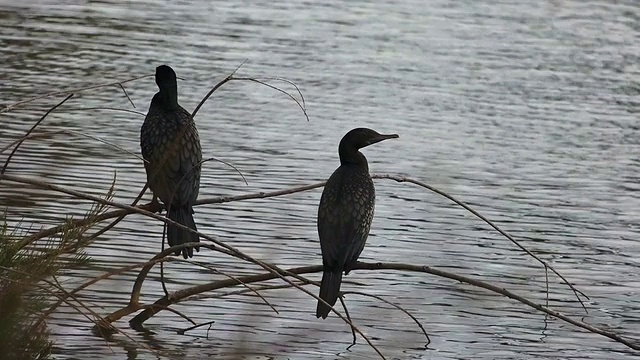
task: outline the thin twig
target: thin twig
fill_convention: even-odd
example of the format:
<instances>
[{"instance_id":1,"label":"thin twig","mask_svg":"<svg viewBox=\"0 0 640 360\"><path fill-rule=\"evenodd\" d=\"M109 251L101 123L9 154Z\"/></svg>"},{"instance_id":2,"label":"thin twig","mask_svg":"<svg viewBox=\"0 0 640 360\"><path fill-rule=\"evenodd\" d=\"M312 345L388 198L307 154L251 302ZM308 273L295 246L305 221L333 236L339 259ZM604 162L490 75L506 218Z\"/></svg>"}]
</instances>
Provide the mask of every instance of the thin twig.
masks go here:
<instances>
[{"instance_id":1,"label":"thin twig","mask_svg":"<svg viewBox=\"0 0 640 360\"><path fill-rule=\"evenodd\" d=\"M214 273L220 274L226 277L237 281L241 285L245 287L259 297L268 306L277 314L279 314L278 310L265 298L253 287L249 285L244 283L237 277L226 273L207 265L186 259L179 259L179 261L185 262L199 266L209 270Z\"/></svg>"},{"instance_id":2,"label":"thin twig","mask_svg":"<svg viewBox=\"0 0 640 360\"><path fill-rule=\"evenodd\" d=\"M27 132L25 136L28 136L49 114L57 108L62 105L75 94L71 93L60 102L56 105L51 108L31 127ZM17 150L23 142L22 139L15 147L6 160L2 169L0 172L0 175L5 174L6 169L11 160L11 159Z\"/></svg>"},{"instance_id":3,"label":"thin twig","mask_svg":"<svg viewBox=\"0 0 640 360\"><path fill-rule=\"evenodd\" d=\"M305 99L301 91L296 83L292 81L285 78L279 77L267 77L265 78L259 78L256 80L265 81L282 81L287 83L291 85L295 88L299 95L300 95L303 108L306 109L306 104Z\"/></svg>"},{"instance_id":4,"label":"thin twig","mask_svg":"<svg viewBox=\"0 0 640 360\"><path fill-rule=\"evenodd\" d=\"M286 91L279 88L275 86L260 80L254 78L238 77L233 77L232 80L249 81L254 82L268 87L282 93L286 95L294 101L303 112L304 116L306 117L307 121L310 121L305 106L293 96ZM298 91L300 91L298 87L294 85ZM289 81L287 81L292 84L294 82ZM280 80L285 80L281 79L277 79Z\"/></svg>"},{"instance_id":5,"label":"thin twig","mask_svg":"<svg viewBox=\"0 0 640 360\"><path fill-rule=\"evenodd\" d=\"M124 86L121 82L118 82L117 84L122 90L124 94L131 104L133 108L137 108L136 107L133 101L128 94Z\"/></svg>"},{"instance_id":6,"label":"thin twig","mask_svg":"<svg viewBox=\"0 0 640 360\"><path fill-rule=\"evenodd\" d=\"M160 281L162 289L164 293L168 298L169 294L166 284L164 273L164 262L160 262ZM167 233L167 223L163 224L163 230L161 242L161 252L164 252L165 248L165 237ZM168 208L167 210L167 216L168 214Z\"/></svg>"},{"instance_id":7,"label":"thin twig","mask_svg":"<svg viewBox=\"0 0 640 360\"><path fill-rule=\"evenodd\" d=\"M146 114L142 112L135 110L126 109L111 107L80 107L78 108L68 108L67 111L78 111L99 110L104 110L120 112L124 112L132 114L134 114L142 116L146 116Z\"/></svg>"},{"instance_id":8,"label":"thin twig","mask_svg":"<svg viewBox=\"0 0 640 360\"><path fill-rule=\"evenodd\" d=\"M148 161L143 158L135 153L131 151L127 150L120 146L99 137L93 135L82 133L78 131L74 130L62 130L65 132L82 136L93 139L102 143L110 146L125 153L134 157L143 162L149 163L148 162Z\"/></svg>"},{"instance_id":9,"label":"thin twig","mask_svg":"<svg viewBox=\"0 0 640 360\"><path fill-rule=\"evenodd\" d=\"M248 60L245 60L237 67L224 79L217 84L207 93L196 107L192 113L192 116L194 119L196 115L199 110L202 106L215 91L223 85L231 80L233 76L247 61Z\"/></svg>"},{"instance_id":10,"label":"thin twig","mask_svg":"<svg viewBox=\"0 0 640 360\"><path fill-rule=\"evenodd\" d=\"M344 309L345 313L346 316L349 321L352 321L347 307L345 302L343 298L343 296L339 296L339 299ZM355 345L356 345L356 340L357 340L356 336L355 331L352 326L350 328L353 337L352 344L345 349L348 350Z\"/></svg>"},{"instance_id":11,"label":"thin twig","mask_svg":"<svg viewBox=\"0 0 640 360\"><path fill-rule=\"evenodd\" d=\"M228 162L214 157L211 157L201 161L200 164L202 164L209 161L216 161L230 167L234 170L240 175L247 186L249 185L243 173L236 167L232 164Z\"/></svg>"},{"instance_id":12,"label":"thin twig","mask_svg":"<svg viewBox=\"0 0 640 360\"><path fill-rule=\"evenodd\" d=\"M549 304L549 280L548 271L548 267L545 266L545 277L546 291L545 304L548 308Z\"/></svg>"},{"instance_id":13,"label":"thin twig","mask_svg":"<svg viewBox=\"0 0 640 360\"><path fill-rule=\"evenodd\" d=\"M80 291L100 281L104 280L113 276L119 275L126 272L134 269L143 267L149 264L149 262L142 263L138 263L122 267L118 269L111 271L105 273L99 276L95 277L70 291L67 292L66 297L60 298L60 300L52 305L47 311L45 311L35 323L32 329L35 329L53 313L69 296L74 295ZM153 263L164 261L178 260L173 258L164 258L160 259L152 260Z\"/></svg>"},{"instance_id":14,"label":"thin twig","mask_svg":"<svg viewBox=\"0 0 640 360\"><path fill-rule=\"evenodd\" d=\"M427 339L427 343L424 345L426 350L431 341L428 334L419 320L408 311L400 306L385 299L380 296L375 295L357 291L346 291L341 293L344 295L353 294L357 295L374 298L394 307L399 310L403 312L413 320L418 326ZM341 299L342 301L342 296Z\"/></svg>"},{"instance_id":15,"label":"thin twig","mask_svg":"<svg viewBox=\"0 0 640 360\"><path fill-rule=\"evenodd\" d=\"M30 139L33 140L33 139L48 138L53 135L63 134L83 136L84 137L99 141L116 149L134 157L144 162L148 162L140 156L115 144L96 136L87 134L74 130L68 129L63 130L59 130L49 131L33 134L26 135L20 138L15 140L1 149L0 148L0 153L2 153L16 144L22 141Z\"/></svg>"},{"instance_id":16,"label":"thin twig","mask_svg":"<svg viewBox=\"0 0 640 360\"><path fill-rule=\"evenodd\" d=\"M295 87L296 91L301 95L302 103L289 93L288 92L266 82L260 79L244 77L235 77L236 72L248 61L246 59L224 79L216 84L205 96L196 107L192 113L192 117L195 117L197 113L205 102L208 100L211 95L223 85L232 80L255 82L268 87L284 94L291 98L303 112L305 117L309 122L309 117L306 110L306 104L302 93L297 85L292 81L279 77L267 78L268 80L281 81L288 83Z\"/></svg>"},{"instance_id":17,"label":"thin twig","mask_svg":"<svg viewBox=\"0 0 640 360\"><path fill-rule=\"evenodd\" d=\"M32 98L14 103L8 105L1 109L0 108L0 113L8 112L19 106L38 100L53 96L62 95L66 95L72 93L77 93L89 90L112 86L117 86L122 87L122 84L137 80L148 77L155 76L152 74L150 75L145 75L127 79L125 80L96 85L94 85L66 90L52 92Z\"/></svg>"},{"instance_id":18,"label":"thin twig","mask_svg":"<svg viewBox=\"0 0 640 360\"><path fill-rule=\"evenodd\" d=\"M207 294L195 295L185 298L179 300L175 303L178 303L196 300L211 299L221 298L234 295L239 295L254 296L253 291L249 289L246 288L242 289L215 294ZM295 288L294 286L289 284L280 284L276 285L253 286L258 291ZM313 283L299 283L296 285L302 286L307 285Z\"/></svg>"},{"instance_id":19,"label":"thin twig","mask_svg":"<svg viewBox=\"0 0 640 360\"><path fill-rule=\"evenodd\" d=\"M195 321L194 321L189 317L183 313L177 310L170 307L165 307L167 308L163 309L171 312L177 315L191 323L191 324L196 325ZM145 306L141 306L141 309L145 309L155 305L143 305ZM145 330L142 328L138 329L135 330Z\"/></svg>"}]
</instances>

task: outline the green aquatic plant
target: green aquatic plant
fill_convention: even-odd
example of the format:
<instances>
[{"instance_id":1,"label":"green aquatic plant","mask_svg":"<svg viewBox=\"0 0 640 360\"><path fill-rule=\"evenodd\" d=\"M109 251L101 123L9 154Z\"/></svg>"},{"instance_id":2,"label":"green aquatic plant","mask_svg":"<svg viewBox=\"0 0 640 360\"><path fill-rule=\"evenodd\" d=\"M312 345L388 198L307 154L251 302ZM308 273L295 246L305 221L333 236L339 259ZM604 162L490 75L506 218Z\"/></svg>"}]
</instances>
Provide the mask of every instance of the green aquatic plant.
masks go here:
<instances>
[{"instance_id":1,"label":"green aquatic plant","mask_svg":"<svg viewBox=\"0 0 640 360\"><path fill-rule=\"evenodd\" d=\"M105 207L99 204L92 207L83 219L87 221L85 226L75 226L75 219L69 217L62 226L62 231L57 235L31 242L25 245L24 240L27 236L25 224L21 222L9 225L6 211L0 215L0 310L0 353L2 358L13 359L45 359L50 356L52 345L45 319L48 310L55 301L63 297L66 292L56 279L70 270L88 266L89 260L83 249L91 243L84 234L96 221L90 221L105 211ZM107 194L108 199L111 195L113 188Z\"/></svg>"},{"instance_id":2,"label":"green aquatic plant","mask_svg":"<svg viewBox=\"0 0 640 360\"><path fill-rule=\"evenodd\" d=\"M24 278L21 273L30 270L28 256L15 250L16 234L9 231L4 212L0 229L0 309L0 353L12 359L44 359L48 357L51 347L47 329L43 326L33 327L36 319L34 315L46 308L46 301L39 292L35 290L32 282ZM34 270L40 272L44 271L42 264L34 264Z\"/></svg>"}]
</instances>

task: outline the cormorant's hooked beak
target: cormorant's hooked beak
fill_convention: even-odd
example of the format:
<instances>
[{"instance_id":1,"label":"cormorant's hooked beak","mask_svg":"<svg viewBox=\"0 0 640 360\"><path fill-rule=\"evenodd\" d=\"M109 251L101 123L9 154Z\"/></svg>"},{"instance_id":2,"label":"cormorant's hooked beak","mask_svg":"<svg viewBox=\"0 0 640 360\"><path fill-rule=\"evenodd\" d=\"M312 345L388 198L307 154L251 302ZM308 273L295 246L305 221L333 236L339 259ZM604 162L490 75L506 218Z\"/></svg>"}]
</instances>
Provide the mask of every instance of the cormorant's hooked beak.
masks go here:
<instances>
[{"instance_id":1,"label":"cormorant's hooked beak","mask_svg":"<svg viewBox=\"0 0 640 360\"><path fill-rule=\"evenodd\" d=\"M397 134L379 134L378 136L371 138L367 141L367 146L370 145L389 139L399 138L399 135Z\"/></svg>"}]
</instances>

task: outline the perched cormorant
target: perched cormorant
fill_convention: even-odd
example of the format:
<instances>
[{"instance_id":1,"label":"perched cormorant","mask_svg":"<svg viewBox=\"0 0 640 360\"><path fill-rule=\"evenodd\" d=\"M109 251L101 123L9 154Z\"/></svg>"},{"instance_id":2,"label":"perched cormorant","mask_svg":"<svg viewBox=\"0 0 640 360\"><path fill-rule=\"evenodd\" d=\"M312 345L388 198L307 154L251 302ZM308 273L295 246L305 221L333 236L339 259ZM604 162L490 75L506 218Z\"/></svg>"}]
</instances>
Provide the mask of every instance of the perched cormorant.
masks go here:
<instances>
[{"instance_id":1,"label":"perched cormorant","mask_svg":"<svg viewBox=\"0 0 640 360\"><path fill-rule=\"evenodd\" d=\"M386 135L380 134L373 130L365 128L357 128L348 132L341 140L339 146L339 155L341 164L326 182L319 205L317 224L323 260L323 275L320 290L319 297L332 306L336 303L339 294L343 270L346 276L356 264L357 260L363 249L368 236L374 212L375 194L374 185L369 173L367 160L359 149L387 139L398 138L397 134ZM315 316L326 318L331 308L319 300Z\"/></svg>"},{"instance_id":2,"label":"perched cormorant","mask_svg":"<svg viewBox=\"0 0 640 360\"><path fill-rule=\"evenodd\" d=\"M148 184L154 195L154 201L158 196L168 210L168 218L196 231L196 226L193 216L193 207L199 192L202 154L199 136L191 114L178 104L178 100L176 74L172 68L166 65L156 67L155 80L159 90L152 98L149 110L142 126L140 140ZM199 242L198 235L168 223L167 230L167 238L169 246L190 242ZM193 257L193 248L176 250L175 255L182 253L184 258Z\"/></svg>"}]
</instances>

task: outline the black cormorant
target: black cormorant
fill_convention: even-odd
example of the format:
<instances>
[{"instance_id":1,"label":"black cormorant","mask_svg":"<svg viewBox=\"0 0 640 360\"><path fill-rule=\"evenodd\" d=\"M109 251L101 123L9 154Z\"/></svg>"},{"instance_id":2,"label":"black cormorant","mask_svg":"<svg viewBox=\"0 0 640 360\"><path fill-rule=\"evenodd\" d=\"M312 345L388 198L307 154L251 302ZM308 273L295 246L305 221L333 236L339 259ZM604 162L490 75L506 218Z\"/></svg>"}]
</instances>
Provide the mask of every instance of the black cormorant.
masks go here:
<instances>
[{"instance_id":1,"label":"black cormorant","mask_svg":"<svg viewBox=\"0 0 640 360\"><path fill-rule=\"evenodd\" d=\"M374 185L369 173L367 160L359 149L387 139L398 138L397 134L386 135L380 134L373 130L365 128L357 128L348 132L341 140L339 146L339 155L341 164L326 182L319 205L317 224L323 260L323 274L319 297L332 306L336 303L340 289L343 270L346 276L355 265L367 239L374 213L375 193ZM315 316L326 318L331 308L319 300Z\"/></svg>"},{"instance_id":2,"label":"black cormorant","mask_svg":"<svg viewBox=\"0 0 640 360\"><path fill-rule=\"evenodd\" d=\"M162 201L167 209L169 219L195 230L196 226L193 216L193 207L199 192L202 154L199 136L191 114L178 104L178 100L176 74L172 68L166 65L156 67L155 79L159 91L154 95L141 130L140 142L146 170L148 184L154 195ZM199 242L198 235L168 223L167 230L167 238L169 246L190 242ZM175 252L175 256L181 254L186 258L193 256L193 248L186 248Z\"/></svg>"}]
</instances>

